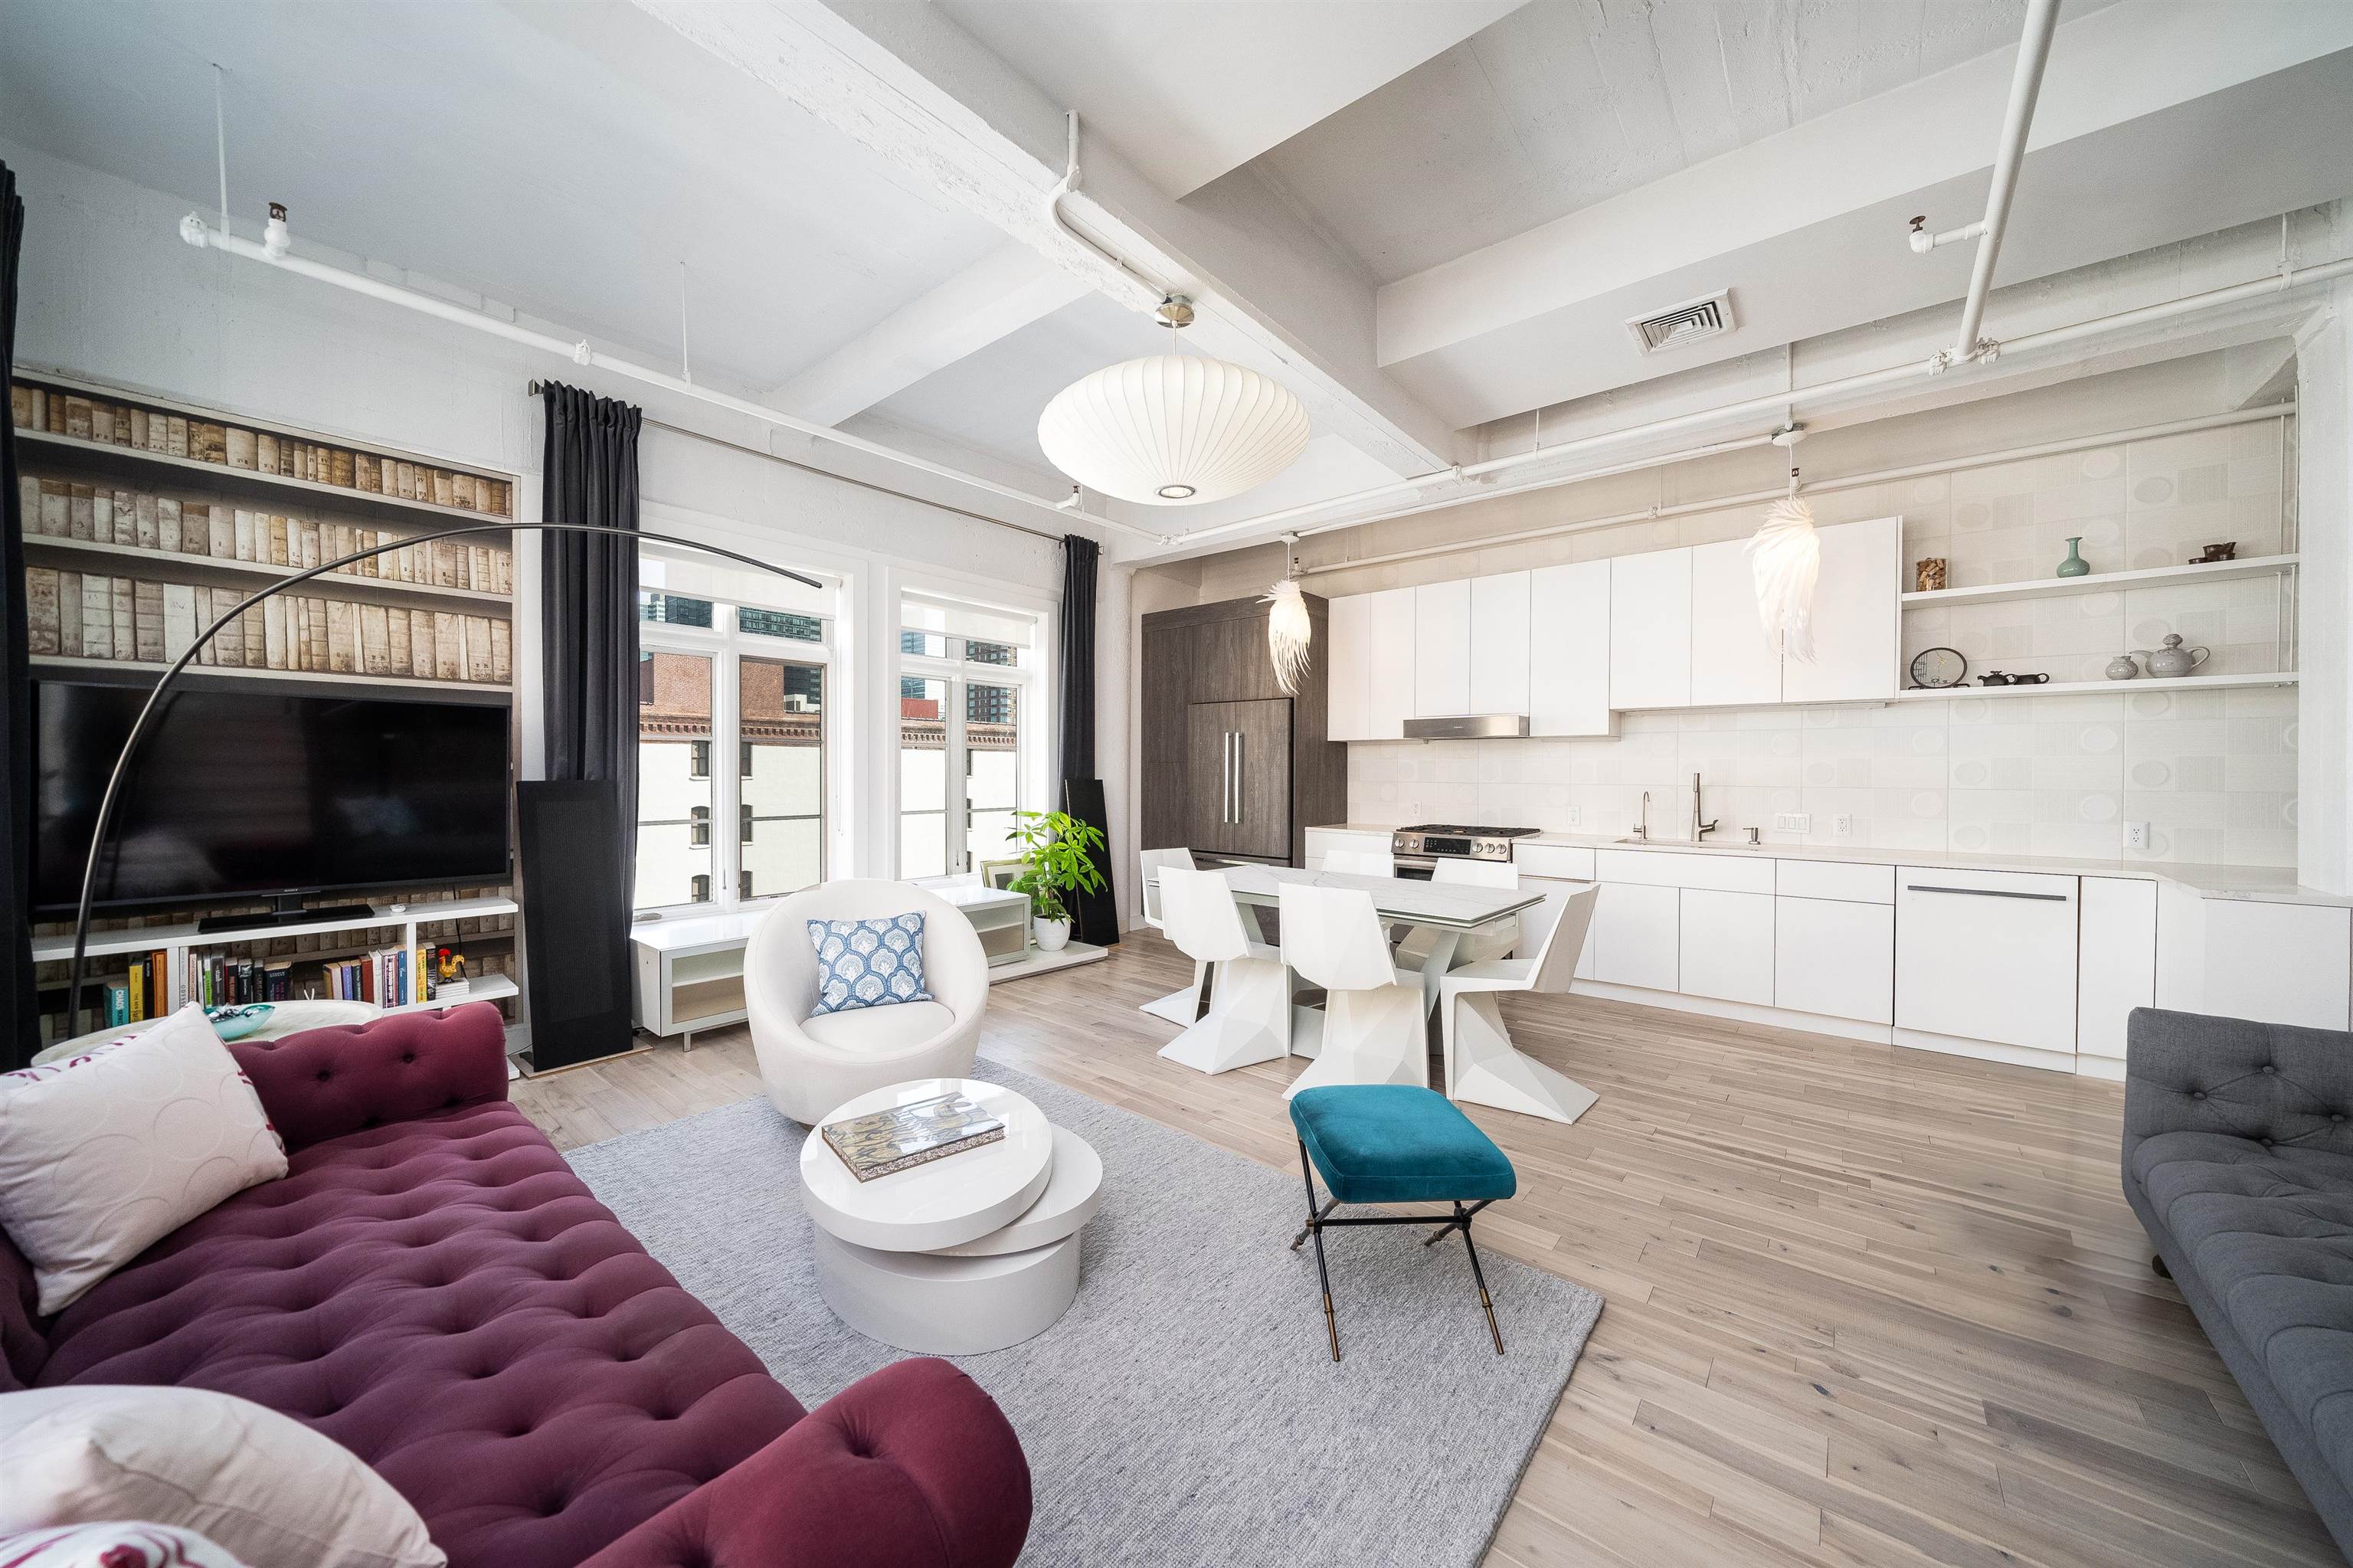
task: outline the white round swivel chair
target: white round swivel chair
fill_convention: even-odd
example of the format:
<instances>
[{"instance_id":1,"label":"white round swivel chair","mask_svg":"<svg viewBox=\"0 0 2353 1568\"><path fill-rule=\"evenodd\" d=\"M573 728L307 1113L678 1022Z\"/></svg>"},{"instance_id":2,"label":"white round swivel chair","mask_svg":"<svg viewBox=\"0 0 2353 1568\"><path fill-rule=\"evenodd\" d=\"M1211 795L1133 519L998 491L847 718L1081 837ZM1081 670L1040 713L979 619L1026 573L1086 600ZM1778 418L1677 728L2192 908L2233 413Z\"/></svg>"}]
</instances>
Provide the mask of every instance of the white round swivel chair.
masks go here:
<instances>
[{"instance_id":1,"label":"white round swivel chair","mask_svg":"<svg viewBox=\"0 0 2353 1568\"><path fill-rule=\"evenodd\" d=\"M899 881L853 879L818 885L785 899L754 929L744 963L746 1005L759 1070L772 1102L786 1118L809 1126L860 1094L895 1083L924 1078L969 1076L988 993L987 961L977 935L962 911L930 892ZM924 987L934 999L815 1014L818 969L806 921L879 918L915 912L924 915Z\"/></svg>"}]
</instances>

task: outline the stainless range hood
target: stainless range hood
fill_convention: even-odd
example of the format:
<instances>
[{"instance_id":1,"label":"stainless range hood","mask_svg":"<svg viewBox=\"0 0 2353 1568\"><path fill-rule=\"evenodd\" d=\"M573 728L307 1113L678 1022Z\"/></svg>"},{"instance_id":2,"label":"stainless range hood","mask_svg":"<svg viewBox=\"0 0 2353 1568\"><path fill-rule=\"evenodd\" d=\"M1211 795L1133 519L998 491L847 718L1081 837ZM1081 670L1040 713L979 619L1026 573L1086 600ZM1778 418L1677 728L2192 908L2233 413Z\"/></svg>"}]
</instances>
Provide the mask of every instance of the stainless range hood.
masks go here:
<instances>
[{"instance_id":1,"label":"stainless range hood","mask_svg":"<svg viewBox=\"0 0 2353 1568\"><path fill-rule=\"evenodd\" d=\"M1405 738L1423 739L1525 737L1529 732L1529 719L1525 714L1493 714L1405 718L1401 731Z\"/></svg>"}]
</instances>

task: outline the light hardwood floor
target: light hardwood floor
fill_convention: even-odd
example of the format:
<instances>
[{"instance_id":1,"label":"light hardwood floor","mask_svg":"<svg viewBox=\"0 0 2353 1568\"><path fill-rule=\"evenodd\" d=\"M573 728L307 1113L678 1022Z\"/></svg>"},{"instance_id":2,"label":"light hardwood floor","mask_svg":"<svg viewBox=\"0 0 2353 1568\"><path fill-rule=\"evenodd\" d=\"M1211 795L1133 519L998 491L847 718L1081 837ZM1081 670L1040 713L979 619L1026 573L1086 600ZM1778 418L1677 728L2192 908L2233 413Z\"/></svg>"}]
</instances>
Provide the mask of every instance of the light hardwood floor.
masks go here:
<instances>
[{"instance_id":1,"label":"light hardwood floor","mask_svg":"<svg viewBox=\"0 0 2353 1568\"><path fill-rule=\"evenodd\" d=\"M2017 1565L2337 1564L2341 1560L2173 1287L2150 1275L2147 1245L2117 1187L2121 1089L2111 1084L1583 999L1514 997L1504 1005L1516 1038L1602 1097L1574 1128L1470 1107L1518 1167L1521 1194L1481 1218L1482 1243L1600 1291L1608 1305L1495 1540L1490 1564ZM1282 1062L1208 1078L1155 1057L1174 1031L1134 1007L1187 981L1190 963L1146 932L1099 964L995 988L983 1054L1290 1171L1297 1157L1279 1091L1298 1065ZM761 1092L747 1035L740 1029L612 1063L515 1085L515 1098L564 1146L585 1143ZM1322 1353L1318 1302L1297 1301L1301 1355Z\"/></svg>"}]
</instances>

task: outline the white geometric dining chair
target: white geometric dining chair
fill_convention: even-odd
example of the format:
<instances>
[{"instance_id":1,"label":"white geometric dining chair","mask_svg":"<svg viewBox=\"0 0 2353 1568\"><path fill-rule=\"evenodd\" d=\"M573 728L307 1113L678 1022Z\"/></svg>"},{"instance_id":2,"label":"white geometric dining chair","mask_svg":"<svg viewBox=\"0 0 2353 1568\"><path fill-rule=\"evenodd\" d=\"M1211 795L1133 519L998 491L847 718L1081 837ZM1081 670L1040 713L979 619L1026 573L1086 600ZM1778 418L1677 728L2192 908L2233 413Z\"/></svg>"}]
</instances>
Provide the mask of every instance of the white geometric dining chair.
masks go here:
<instances>
[{"instance_id":1,"label":"white geometric dining chair","mask_svg":"<svg viewBox=\"0 0 2353 1568\"><path fill-rule=\"evenodd\" d=\"M1439 980L1446 1093L1451 1097L1571 1124L1599 1099L1595 1093L1516 1049L1503 1021L1498 999L1506 992L1567 992L1589 928L1599 885L1592 884L1560 899L1558 916L1531 958L1485 960L1451 969Z\"/></svg>"},{"instance_id":2,"label":"white geometric dining chair","mask_svg":"<svg viewBox=\"0 0 2353 1568\"><path fill-rule=\"evenodd\" d=\"M1300 977L1327 992L1318 1055L1286 1092L1285 1098L1309 1087L1346 1084L1429 1084L1421 976L1396 966L1370 894L1361 889L1328 888L1286 882L1279 889L1282 960Z\"/></svg>"},{"instance_id":3,"label":"white geometric dining chair","mask_svg":"<svg viewBox=\"0 0 2353 1568\"><path fill-rule=\"evenodd\" d=\"M1179 847L1143 851L1141 857L1144 919L1154 928L1166 930L1158 876L1164 868L1195 869L1189 849ZM1184 1027L1197 1021L1204 1003L1209 971L1208 963L1197 959L1192 985L1140 1005L1140 1011Z\"/></svg>"},{"instance_id":4,"label":"white geometric dining chair","mask_svg":"<svg viewBox=\"0 0 2353 1568\"><path fill-rule=\"evenodd\" d=\"M1190 870L1170 865L1159 871L1161 906L1167 936L1182 951L1212 971L1208 1010L1157 1054L1209 1075L1283 1057L1289 1054L1290 984L1286 968L1275 949L1250 938L1227 880L1217 872Z\"/></svg>"},{"instance_id":5,"label":"white geometric dining chair","mask_svg":"<svg viewBox=\"0 0 2353 1568\"><path fill-rule=\"evenodd\" d=\"M1516 890L1520 885L1517 870L1510 863L1446 857L1437 859L1432 882ZM1521 927L1515 916L1492 928L1464 934L1460 938L1452 959L1455 965L1508 958L1521 941ZM1418 968L1426 963L1440 936L1427 927L1412 931L1397 949L1399 963Z\"/></svg>"}]
</instances>

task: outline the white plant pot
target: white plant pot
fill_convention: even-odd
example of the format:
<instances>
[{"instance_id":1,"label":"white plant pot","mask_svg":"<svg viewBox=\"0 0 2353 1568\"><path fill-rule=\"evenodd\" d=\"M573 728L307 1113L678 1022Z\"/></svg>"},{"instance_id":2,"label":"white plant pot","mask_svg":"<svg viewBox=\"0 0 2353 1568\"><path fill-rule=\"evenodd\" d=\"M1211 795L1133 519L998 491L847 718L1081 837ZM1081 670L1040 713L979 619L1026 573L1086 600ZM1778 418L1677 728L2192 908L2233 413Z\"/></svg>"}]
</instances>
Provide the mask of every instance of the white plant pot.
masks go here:
<instances>
[{"instance_id":1,"label":"white plant pot","mask_svg":"<svg viewBox=\"0 0 2353 1568\"><path fill-rule=\"evenodd\" d=\"M1052 920L1039 918L1034 923L1036 945L1041 952L1057 952L1065 948L1070 939L1071 925L1069 919Z\"/></svg>"}]
</instances>

